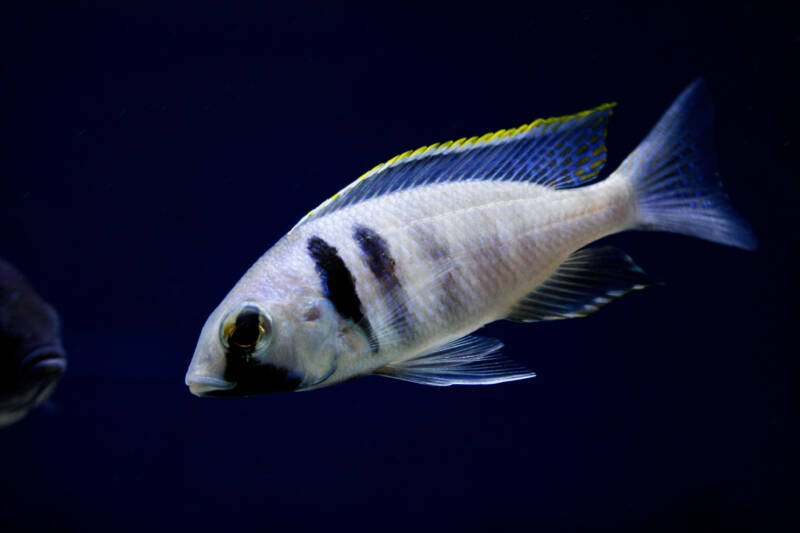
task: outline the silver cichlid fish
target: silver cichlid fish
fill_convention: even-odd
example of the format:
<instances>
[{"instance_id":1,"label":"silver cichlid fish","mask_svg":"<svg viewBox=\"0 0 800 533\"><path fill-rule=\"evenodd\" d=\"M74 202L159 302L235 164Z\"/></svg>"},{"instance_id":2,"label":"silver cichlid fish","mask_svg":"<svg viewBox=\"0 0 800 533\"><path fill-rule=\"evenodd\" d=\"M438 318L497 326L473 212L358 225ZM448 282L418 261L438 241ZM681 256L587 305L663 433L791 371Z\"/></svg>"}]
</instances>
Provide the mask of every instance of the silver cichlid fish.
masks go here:
<instances>
[{"instance_id":1,"label":"silver cichlid fish","mask_svg":"<svg viewBox=\"0 0 800 533\"><path fill-rule=\"evenodd\" d=\"M25 279L12 265L0 258L0 428L20 419L50 396L66 370L66 357L60 338L60 320L54 309L41 298Z\"/></svg>"},{"instance_id":2,"label":"silver cichlid fish","mask_svg":"<svg viewBox=\"0 0 800 533\"><path fill-rule=\"evenodd\" d=\"M735 214L716 176L712 143L712 106L704 82L700 79L685 89L640 145L604 180L596 181L606 160L606 128L614 103L569 116L539 120L520 127L409 151L377 166L311 212L251 267L205 322L185 380L192 393L201 396L243 396L272 392L315 389L373 373L428 385L489 384L533 377L534 373L498 354L502 342L470 334L485 324L500 319L527 322L585 316L628 291L648 286L648 276L624 253L612 247L583 247L607 235L627 230L657 230L681 233L749 250L757 245L748 224Z\"/></svg>"}]
</instances>

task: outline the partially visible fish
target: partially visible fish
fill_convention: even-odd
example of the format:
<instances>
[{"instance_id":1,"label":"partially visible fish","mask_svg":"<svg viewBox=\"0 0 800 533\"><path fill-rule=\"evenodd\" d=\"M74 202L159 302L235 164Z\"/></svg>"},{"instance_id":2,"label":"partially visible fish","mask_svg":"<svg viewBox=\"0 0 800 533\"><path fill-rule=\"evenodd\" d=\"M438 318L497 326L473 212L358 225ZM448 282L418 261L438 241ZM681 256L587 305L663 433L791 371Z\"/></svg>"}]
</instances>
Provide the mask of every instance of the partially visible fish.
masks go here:
<instances>
[{"instance_id":1,"label":"partially visible fish","mask_svg":"<svg viewBox=\"0 0 800 533\"><path fill-rule=\"evenodd\" d=\"M185 379L192 393L201 396L243 396L270 392L316 389L372 373L429 385L488 384L529 378L535 373L499 355L501 341L471 335L477 328L499 319L525 322L586 316L631 290L646 287L650 279L625 253L611 247L582 248L605 236L627 230L657 230L681 233L749 250L757 245L748 224L733 212L716 174L712 141L712 107L706 86L700 79L686 88L639 146L604 180L596 181L606 160L606 125L615 104L607 104L574 115L541 120L520 127L406 152L371 170L310 213L252 266L206 321Z\"/></svg>"},{"instance_id":2,"label":"partially visible fish","mask_svg":"<svg viewBox=\"0 0 800 533\"><path fill-rule=\"evenodd\" d=\"M0 258L0 427L4 427L20 419L50 396L66 370L66 356L61 342L59 317L53 308L42 299L25 279L12 265Z\"/></svg>"}]
</instances>

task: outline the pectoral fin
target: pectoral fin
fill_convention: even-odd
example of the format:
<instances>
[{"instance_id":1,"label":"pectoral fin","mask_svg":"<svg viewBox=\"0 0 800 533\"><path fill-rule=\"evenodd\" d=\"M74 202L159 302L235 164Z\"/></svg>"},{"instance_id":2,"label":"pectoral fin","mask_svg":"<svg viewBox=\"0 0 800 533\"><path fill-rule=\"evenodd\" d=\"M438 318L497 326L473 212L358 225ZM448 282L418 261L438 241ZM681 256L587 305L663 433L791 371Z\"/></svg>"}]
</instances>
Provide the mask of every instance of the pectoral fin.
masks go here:
<instances>
[{"instance_id":1,"label":"pectoral fin","mask_svg":"<svg viewBox=\"0 0 800 533\"><path fill-rule=\"evenodd\" d=\"M497 339L474 336L465 336L430 350L408 360L388 365L378 370L376 374L421 384L436 386L465 385L486 385L518 380L534 377L535 373L515 362L497 353L504 344Z\"/></svg>"}]
</instances>

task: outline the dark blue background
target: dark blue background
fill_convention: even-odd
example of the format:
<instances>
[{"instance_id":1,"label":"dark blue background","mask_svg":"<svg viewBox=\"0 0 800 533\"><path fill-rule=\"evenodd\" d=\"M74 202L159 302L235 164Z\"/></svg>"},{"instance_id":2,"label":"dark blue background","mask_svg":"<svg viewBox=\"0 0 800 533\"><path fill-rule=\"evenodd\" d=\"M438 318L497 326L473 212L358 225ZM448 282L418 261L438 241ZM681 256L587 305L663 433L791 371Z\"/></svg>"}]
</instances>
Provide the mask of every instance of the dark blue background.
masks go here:
<instances>
[{"instance_id":1,"label":"dark blue background","mask_svg":"<svg viewBox=\"0 0 800 533\"><path fill-rule=\"evenodd\" d=\"M321 4L224 7L41 7L3 7L0 100L0 254L21 269L62 315L71 368L50 403L0 434L0 529L118 530L302 530L339 526L356 530L583 531L782 531L796 523L797 350L789 331L796 323L797 235L797 107L800 30L798 14L737 3L720 8L663 7L613 8L557 2L523 8L500 3L344 8ZM612 100L619 102L608 136L609 171L635 146L680 90L698 74L707 77L716 105L720 171L734 204L751 222L761 242L756 254L669 234L637 233L607 238L665 285L630 295L587 319L534 325L496 323L483 332L504 339L507 353L539 372L535 380L490 387L431 388L371 377L316 392L231 400L194 398L182 382L204 319L250 264L310 209L370 167L408 148L518 125L538 117L568 114Z\"/></svg>"}]
</instances>

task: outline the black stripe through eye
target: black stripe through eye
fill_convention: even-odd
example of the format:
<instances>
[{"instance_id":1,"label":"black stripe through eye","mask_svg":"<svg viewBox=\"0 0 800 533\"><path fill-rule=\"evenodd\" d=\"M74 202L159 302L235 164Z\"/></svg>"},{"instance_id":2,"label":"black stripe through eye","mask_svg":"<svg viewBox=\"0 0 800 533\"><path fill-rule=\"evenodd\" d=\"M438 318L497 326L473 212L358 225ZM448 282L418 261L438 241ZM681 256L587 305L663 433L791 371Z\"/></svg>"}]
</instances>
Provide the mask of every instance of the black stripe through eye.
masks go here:
<instances>
[{"instance_id":1,"label":"black stripe through eye","mask_svg":"<svg viewBox=\"0 0 800 533\"><path fill-rule=\"evenodd\" d=\"M236 324L230 339L230 342L234 345L241 348L252 348L258 343L262 336L260 321L260 313L256 310L252 308L245 308L239 314L236 319Z\"/></svg>"},{"instance_id":2,"label":"black stripe through eye","mask_svg":"<svg viewBox=\"0 0 800 533\"><path fill-rule=\"evenodd\" d=\"M370 323L363 313L360 300L356 291L354 278L335 248L322 239L313 235L308 241L307 246L310 255L315 262L316 268L321 280L323 292L341 316L352 321L360 326L369 340L371 350L377 353L379 346Z\"/></svg>"}]
</instances>

